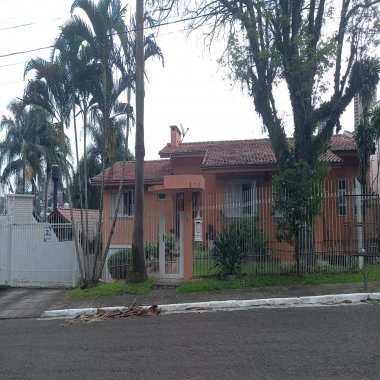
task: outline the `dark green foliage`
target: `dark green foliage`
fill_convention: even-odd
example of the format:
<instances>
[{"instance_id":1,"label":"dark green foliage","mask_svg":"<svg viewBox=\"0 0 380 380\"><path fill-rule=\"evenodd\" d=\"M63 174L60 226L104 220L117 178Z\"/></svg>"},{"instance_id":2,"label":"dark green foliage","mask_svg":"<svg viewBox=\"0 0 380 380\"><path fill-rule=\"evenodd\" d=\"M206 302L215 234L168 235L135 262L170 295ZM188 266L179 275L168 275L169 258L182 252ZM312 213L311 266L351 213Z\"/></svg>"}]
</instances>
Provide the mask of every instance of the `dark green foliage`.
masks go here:
<instances>
[{"instance_id":1,"label":"dark green foliage","mask_svg":"<svg viewBox=\"0 0 380 380\"><path fill-rule=\"evenodd\" d=\"M295 245L297 237L301 229L306 226L311 227L314 216L320 212L321 207L322 195L319 176L316 170L312 168L305 162L301 162L292 165L273 177L273 186L274 208L279 216L277 223L277 231L276 236L279 241L284 241L292 245Z\"/></svg>"},{"instance_id":2,"label":"dark green foliage","mask_svg":"<svg viewBox=\"0 0 380 380\"><path fill-rule=\"evenodd\" d=\"M6 204L6 200L5 197L1 196L0 197L0 214L5 213Z\"/></svg>"},{"instance_id":3,"label":"dark green foliage","mask_svg":"<svg viewBox=\"0 0 380 380\"><path fill-rule=\"evenodd\" d=\"M159 243L158 240L154 242L145 242L144 247L145 256L145 260L148 260L154 258L158 258L159 247Z\"/></svg>"},{"instance_id":4,"label":"dark green foliage","mask_svg":"<svg viewBox=\"0 0 380 380\"><path fill-rule=\"evenodd\" d=\"M100 204L100 190L99 186L95 186L91 185L91 179L101 172L101 164L96 160L92 159L88 159L87 166L88 190L88 209L99 209L101 205ZM73 208L81 208L80 197L79 181L82 180L82 192L84 188L84 180L83 176L84 170L84 159L82 158L79 163L79 168L74 173L74 181L72 182L71 189ZM81 171L81 176L79 176L79 170Z\"/></svg>"},{"instance_id":5,"label":"dark green foliage","mask_svg":"<svg viewBox=\"0 0 380 380\"><path fill-rule=\"evenodd\" d=\"M118 251L110 256L107 263L108 269L113 279L126 279L128 274L129 266L131 263L131 249L126 248Z\"/></svg>"},{"instance_id":6,"label":"dark green foliage","mask_svg":"<svg viewBox=\"0 0 380 380\"><path fill-rule=\"evenodd\" d=\"M243 258L240 239L239 233L237 227L234 225L227 226L223 225L221 233L217 236L214 242L214 247L212 252L212 256L214 263L213 268L215 268L220 274L225 276L230 275L235 275L240 272L241 263Z\"/></svg>"},{"instance_id":7,"label":"dark green foliage","mask_svg":"<svg viewBox=\"0 0 380 380\"><path fill-rule=\"evenodd\" d=\"M357 152L359 160L359 180L361 184L365 187L367 182L367 178L368 172L370 165L370 159L371 155L375 153L376 148L375 143L380 135L380 108L378 107L373 110L367 114L360 120L359 124L355 126L354 137L355 141L357 145Z\"/></svg>"},{"instance_id":8,"label":"dark green foliage","mask_svg":"<svg viewBox=\"0 0 380 380\"><path fill-rule=\"evenodd\" d=\"M258 259L261 257L265 257L268 251L268 239L264 232L262 228L263 223L258 215L248 215L244 216L240 219L239 228L241 247L245 254L253 255L253 257Z\"/></svg>"}]
</instances>

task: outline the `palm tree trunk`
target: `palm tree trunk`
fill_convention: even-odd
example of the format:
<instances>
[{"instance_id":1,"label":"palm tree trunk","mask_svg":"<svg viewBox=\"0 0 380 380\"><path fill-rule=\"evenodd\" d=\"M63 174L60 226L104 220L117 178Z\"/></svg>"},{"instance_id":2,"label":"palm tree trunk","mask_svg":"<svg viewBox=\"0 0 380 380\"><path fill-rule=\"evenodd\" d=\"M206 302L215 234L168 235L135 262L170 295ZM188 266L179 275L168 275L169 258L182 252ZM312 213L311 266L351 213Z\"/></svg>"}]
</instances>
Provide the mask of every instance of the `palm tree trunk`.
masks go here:
<instances>
[{"instance_id":1,"label":"palm tree trunk","mask_svg":"<svg viewBox=\"0 0 380 380\"><path fill-rule=\"evenodd\" d=\"M88 172L87 163L87 146L86 148L87 140L87 109L85 104L83 115L84 115L83 122L84 143L83 141L84 148L83 156L84 164L84 174L83 172L84 180L84 191L85 213L85 250L88 261L92 256L90 256L89 247L89 242L88 235L89 237L88 212L88 180L87 176ZM90 276L90 263L88 262L88 270L89 280L93 284L93 276Z\"/></svg>"},{"instance_id":2,"label":"palm tree trunk","mask_svg":"<svg viewBox=\"0 0 380 380\"><path fill-rule=\"evenodd\" d=\"M44 217L44 221L46 221L47 213L48 194L48 190L50 173L51 167L49 162L47 162L46 167L46 174L44 188L44 208L43 213Z\"/></svg>"},{"instance_id":3,"label":"palm tree trunk","mask_svg":"<svg viewBox=\"0 0 380 380\"><path fill-rule=\"evenodd\" d=\"M79 151L77 134L77 130L75 110L75 88L72 83L72 92L71 97L72 105L73 121L74 129L75 147L77 167L79 179L78 179L80 206L80 214L81 236L81 244L83 251L84 269L85 281L87 282L89 278L89 267L86 246L87 245L82 243L87 241L87 231L84 227L83 214L83 207L82 184L82 178L80 166L79 155ZM72 205L69 206L72 207Z\"/></svg>"},{"instance_id":4,"label":"palm tree trunk","mask_svg":"<svg viewBox=\"0 0 380 380\"><path fill-rule=\"evenodd\" d=\"M25 194L26 182L26 162L25 153L23 156L23 165L22 182L22 193Z\"/></svg>"},{"instance_id":5,"label":"palm tree trunk","mask_svg":"<svg viewBox=\"0 0 380 380\"><path fill-rule=\"evenodd\" d=\"M144 20L144 1L136 0L136 131L135 154L136 158L135 167L135 193L134 216L134 224L132 250L132 272L130 275L130 280L136 282L141 282L146 281L147 277L144 254L143 245L144 228L143 224L144 210L144 158L145 154L144 139L144 32L143 28Z\"/></svg>"},{"instance_id":6,"label":"palm tree trunk","mask_svg":"<svg viewBox=\"0 0 380 380\"><path fill-rule=\"evenodd\" d=\"M127 120L127 126L125 140L125 149L123 155L123 159L122 172L120 180L115 208L112 221L111 229L108 236L106 245L103 253L102 260L99 267L94 276L94 282L98 282L103 268L108 255L109 248L111 243L116 224L118 212L120 206L122 191L123 183L125 175L125 169L126 165L125 165L127 158L129 141L130 119L131 115L130 114L131 90L131 87L129 85L127 93L127 103L128 107ZM95 258L95 265L97 262L97 255ZM96 268L96 265L93 266Z\"/></svg>"},{"instance_id":7,"label":"palm tree trunk","mask_svg":"<svg viewBox=\"0 0 380 380\"><path fill-rule=\"evenodd\" d=\"M63 165L64 169L65 179L67 188L67 192L69 203L69 208L73 234L74 236L74 241L77 261L79 269L81 281L81 286L87 286L86 281L85 275L83 269L82 263L79 246L76 224L73 217L73 207L71 194L70 183L70 177L69 172L68 165ZM65 144L64 133L64 125L62 120L60 123L60 130L62 137L62 143L64 155L64 161L68 160L67 159L67 148Z\"/></svg>"}]
</instances>

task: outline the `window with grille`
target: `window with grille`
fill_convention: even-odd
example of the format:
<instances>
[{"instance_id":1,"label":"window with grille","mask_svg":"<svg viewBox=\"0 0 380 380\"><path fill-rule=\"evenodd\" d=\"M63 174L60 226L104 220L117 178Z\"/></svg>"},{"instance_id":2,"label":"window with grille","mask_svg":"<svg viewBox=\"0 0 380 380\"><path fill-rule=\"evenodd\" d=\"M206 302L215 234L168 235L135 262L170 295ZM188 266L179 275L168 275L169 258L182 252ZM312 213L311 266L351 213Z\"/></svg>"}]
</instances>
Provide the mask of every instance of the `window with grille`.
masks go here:
<instances>
[{"instance_id":1,"label":"window with grille","mask_svg":"<svg viewBox=\"0 0 380 380\"><path fill-rule=\"evenodd\" d=\"M346 198L347 190L347 180L345 179L338 179L338 215L341 216L347 216L347 196Z\"/></svg>"},{"instance_id":2,"label":"window with grille","mask_svg":"<svg viewBox=\"0 0 380 380\"><path fill-rule=\"evenodd\" d=\"M118 211L118 216L123 217L127 217L129 218L133 217L134 201L134 192L131 188L131 190L125 190L123 191ZM113 191L112 194L112 213L114 214L116 207L116 206L118 191Z\"/></svg>"},{"instance_id":3,"label":"window with grille","mask_svg":"<svg viewBox=\"0 0 380 380\"><path fill-rule=\"evenodd\" d=\"M244 215L251 215L257 212L257 190L256 181L252 180L240 180L238 181L227 181L225 191L225 216L229 218L236 218L240 217Z\"/></svg>"}]
</instances>

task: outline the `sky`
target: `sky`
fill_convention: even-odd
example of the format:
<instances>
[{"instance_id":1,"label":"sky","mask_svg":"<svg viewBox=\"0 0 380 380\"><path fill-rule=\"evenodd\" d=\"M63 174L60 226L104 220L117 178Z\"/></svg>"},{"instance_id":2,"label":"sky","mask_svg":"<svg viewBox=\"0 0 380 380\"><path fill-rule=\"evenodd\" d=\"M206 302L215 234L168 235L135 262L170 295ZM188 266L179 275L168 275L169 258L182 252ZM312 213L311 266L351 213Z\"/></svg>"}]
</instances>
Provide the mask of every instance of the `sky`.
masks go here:
<instances>
[{"instance_id":1,"label":"sky","mask_svg":"<svg viewBox=\"0 0 380 380\"><path fill-rule=\"evenodd\" d=\"M182 125L187 132L183 142L218 140L235 140L267 137L262 132L262 124L254 109L252 99L240 89L240 85L231 83L224 68L218 65L220 46L216 45L209 50L205 47L203 38L199 33L188 36L184 31L185 25L180 23L167 27L161 27L157 41L164 53L165 61L164 68L158 60L149 61L146 66L148 80L146 84L145 109L145 138L146 160L159 159L158 153L170 140L170 125ZM6 105L15 97L21 97L25 83L23 79L23 72L26 60L37 57L48 59L50 50L46 49L20 54L15 53L50 46L59 32L59 26L69 17L72 0L0 0L0 115L6 113ZM351 104L342 118L343 129L353 131L353 108ZM285 110L283 114L287 126L286 130L291 133L291 122L289 114ZM132 134L129 146L134 151L134 134ZM285 91L283 101L286 106L288 99Z\"/></svg>"}]
</instances>

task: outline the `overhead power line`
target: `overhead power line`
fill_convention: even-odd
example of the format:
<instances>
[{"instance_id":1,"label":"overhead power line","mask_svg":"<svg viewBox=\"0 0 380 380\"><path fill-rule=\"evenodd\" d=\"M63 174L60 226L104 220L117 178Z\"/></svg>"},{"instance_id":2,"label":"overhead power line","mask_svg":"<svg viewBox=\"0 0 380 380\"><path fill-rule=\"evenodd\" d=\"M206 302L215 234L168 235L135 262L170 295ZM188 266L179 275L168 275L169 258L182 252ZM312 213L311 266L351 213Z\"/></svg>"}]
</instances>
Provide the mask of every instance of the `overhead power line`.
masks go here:
<instances>
[{"instance_id":1,"label":"overhead power line","mask_svg":"<svg viewBox=\"0 0 380 380\"><path fill-rule=\"evenodd\" d=\"M203 15L199 15L166 22L150 26L146 26L141 29L145 30L154 29L164 26L172 25L196 19L207 16L211 16L217 13L213 12L210 12L209 14ZM26 50L8 53L6 54L0 55L0 58L5 58L11 56L29 53L32 52L48 49L54 48L54 44L49 46ZM137 28L134 28L127 31L124 33L132 33L137 31ZM114 36L118 34L119 33L112 33L107 36Z\"/></svg>"},{"instance_id":2,"label":"overhead power line","mask_svg":"<svg viewBox=\"0 0 380 380\"><path fill-rule=\"evenodd\" d=\"M36 22L32 22L21 24L16 25L7 27L4 27L0 28L0 31L3 31L15 29L36 25L47 22L59 20L62 20L61 16L56 18L50 19Z\"/></svg>"}]
</instances>

